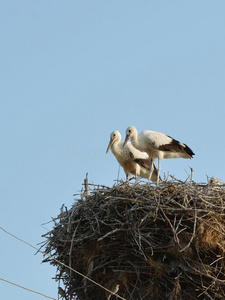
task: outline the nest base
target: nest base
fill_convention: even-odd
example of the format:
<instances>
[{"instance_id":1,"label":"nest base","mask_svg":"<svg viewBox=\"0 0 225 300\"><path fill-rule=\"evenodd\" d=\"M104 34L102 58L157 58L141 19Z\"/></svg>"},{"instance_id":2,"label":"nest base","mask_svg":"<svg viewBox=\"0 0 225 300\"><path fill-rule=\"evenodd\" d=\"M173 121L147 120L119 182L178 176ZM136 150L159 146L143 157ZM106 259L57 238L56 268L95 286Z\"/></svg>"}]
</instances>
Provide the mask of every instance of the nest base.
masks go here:
<instances>
[{"instance_id":1,"label":"nest base","mask_svg":"<svg viewBox=\"0 0 225 300\"><path fill-rule=\"evenodd\" d=\"M44 235L46 240L44 244L45 252L52 256L43 260L57 267L56 280L61 280L64 285L64 299L92 300L119 299L87 279L77 274L66 267L56 263L59 261L71 267L127 300L145 300L149 299L160 300L225 299L225 263L224 259L225 249L225 218L225 189L223 185L217 186L210 186L206 184L189 183L174 181L162 182L159 186L140 184L129 185L122 182L110 188L101 186L94 188L89 196L77 200L69 210L63 206L58 217L54 220L55 224L53 230Z\"/></svg>"}]
</instances>

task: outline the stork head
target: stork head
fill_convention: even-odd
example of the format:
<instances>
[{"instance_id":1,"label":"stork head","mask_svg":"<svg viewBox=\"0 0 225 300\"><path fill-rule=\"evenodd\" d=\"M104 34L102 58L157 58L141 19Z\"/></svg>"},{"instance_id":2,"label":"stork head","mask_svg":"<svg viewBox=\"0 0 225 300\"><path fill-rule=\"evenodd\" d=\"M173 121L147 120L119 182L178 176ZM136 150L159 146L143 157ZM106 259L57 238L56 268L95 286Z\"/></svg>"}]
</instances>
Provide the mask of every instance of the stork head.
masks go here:
<instances>
[{"instance_id":1,"label":"stork head","mask_svg":"<svg viewBox=\"0 0 225 300\"><path fill-rule=\"evenodd\" d=\"M120 142L121 140L121 133L120 135L119 131L113 131L110 135L110 139L106 152L107 154L108 152L112 146L115 142Z\"/></svg>"},{"instance_id":2,"label":"stork head","mask_svg":"<svg viewBox=\"0 0 225 300\"><path fill-rule=\"evenodd\" d=\"M126 137L123 145L123 149L127 143L131 137L132 140L132 136L133 137L137 135L137 131L135 127L133 126L131 126L127 128L126 133Z\"/></svg>"}]
</instances>

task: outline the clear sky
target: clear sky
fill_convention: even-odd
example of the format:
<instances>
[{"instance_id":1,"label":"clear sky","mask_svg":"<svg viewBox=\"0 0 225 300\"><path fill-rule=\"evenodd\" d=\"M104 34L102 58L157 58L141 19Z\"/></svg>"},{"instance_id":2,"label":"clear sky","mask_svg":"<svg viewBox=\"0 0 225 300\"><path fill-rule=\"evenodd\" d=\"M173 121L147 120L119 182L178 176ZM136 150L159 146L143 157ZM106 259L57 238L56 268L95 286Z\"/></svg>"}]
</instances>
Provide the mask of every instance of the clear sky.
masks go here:
<instances>
[{"instance_id":1,"label":"clear sky","mask_svg":"<svg viewBox=\"0 0 225 300\"><path fill-rule=\"evenodd\" d=\"M225 107L225 0L212 1L148 0L141 1L125 0L94 0L76 1L40 0L34 1L8 0L1 3L0 24L1 47L0 52L1 145L0 149L1 165L1 179L0 184L1 206L0 215L2 227L34 245L43 241L42 235L47 231L40 225L57 216L62 204L70 208L74 201L73 194L80 192L86 172L90 182L112 186L117 178L118 165L111 152L105 155L110 133L114 130L119 130L124 140L126 127L133 125L140 131L147 129L165 133L187 144L196 154L193 160L176 159L162 161L162 171L170 173L180 179L185 179L189 173L189 166L195 170L193 180L206 183L206 175L217 177L224 181L225 149L224 129ZM0 277L53 297L57 298L57 284L52 278L57 270L48 264L41 264L42 254L34 255L34 250L0 231L1 247L0 254L1 266ZM33 300L44 298L0 281L1 298L9 300L20 299ZM126 178L121 169L120 178ZM51 224L46 226L51 229Z\"/></svg>"}]
</instances>

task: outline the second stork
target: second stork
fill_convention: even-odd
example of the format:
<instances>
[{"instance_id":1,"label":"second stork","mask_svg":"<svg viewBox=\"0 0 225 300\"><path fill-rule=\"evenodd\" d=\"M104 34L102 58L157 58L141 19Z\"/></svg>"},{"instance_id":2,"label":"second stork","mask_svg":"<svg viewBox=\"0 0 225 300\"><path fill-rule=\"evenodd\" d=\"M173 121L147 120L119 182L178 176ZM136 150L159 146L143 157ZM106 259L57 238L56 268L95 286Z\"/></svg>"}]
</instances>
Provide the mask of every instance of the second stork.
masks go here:
<instances>
[{"instance_id":1,"label":"second stork","mask_svg":"<svg viewBox=\"0 0 225 300\"><path fill-rule=\"evenodd\" d=\"M152 159L150 169L149 180L153 171L153 163L155 158L158 158L158 167L157 184L159 181L159 176L161 168L160 161L164 158L183 158L187 159L193 157L194 153L187 145L180 142L165 134L158 132L147 130L142 131L138 136L137 129L133 126L129 126L126 131L126 138L124 142L123 147L127 144L128 140L131 139L131 144L137 149L141 151L147 152Z\"/></svg>"}]
</instances>

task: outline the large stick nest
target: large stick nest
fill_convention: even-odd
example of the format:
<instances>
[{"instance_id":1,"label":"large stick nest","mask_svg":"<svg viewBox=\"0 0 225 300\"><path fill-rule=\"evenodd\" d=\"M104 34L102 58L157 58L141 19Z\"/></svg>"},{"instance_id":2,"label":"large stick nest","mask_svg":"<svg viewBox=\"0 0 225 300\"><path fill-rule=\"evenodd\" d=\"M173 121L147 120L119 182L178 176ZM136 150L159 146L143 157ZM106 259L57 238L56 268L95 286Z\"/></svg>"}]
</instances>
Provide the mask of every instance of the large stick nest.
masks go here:
<instances>
[{"instance_id":1,"label":"large stick nest","mask_svg":"<svg viewBox=\"0 0 225 300\"><path fill-rule=\"evenodd\" d=\"M47 254L52 256L44 260L57 267L56 279L64 282L64 299L94 300L109 299L114 300L119 298L109 293L97 285L58 262L59 261L78 271L127 300L133 299L137 300L154 299L184 300L199 299L225 299L225 262L224 258L225 250L225 185L212 186L205 184L189 183L174 181L161 182L159 186L140 184L134 184L120 183L110 188L102 186L94 188L89 196L78 199L68 211L64 206L55 221L54 229L44 235L46 240L43 246Z\"/></svg>"}]
</instances>

